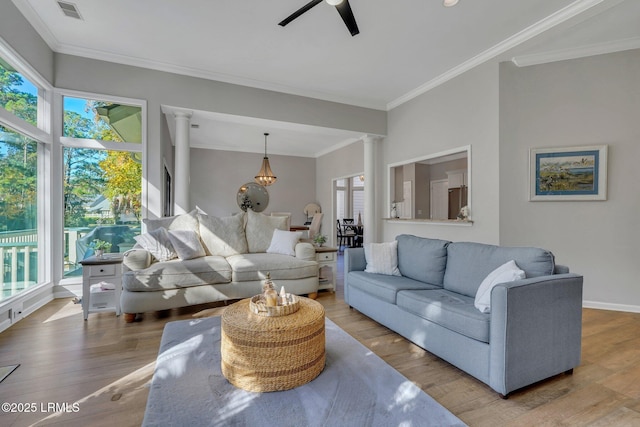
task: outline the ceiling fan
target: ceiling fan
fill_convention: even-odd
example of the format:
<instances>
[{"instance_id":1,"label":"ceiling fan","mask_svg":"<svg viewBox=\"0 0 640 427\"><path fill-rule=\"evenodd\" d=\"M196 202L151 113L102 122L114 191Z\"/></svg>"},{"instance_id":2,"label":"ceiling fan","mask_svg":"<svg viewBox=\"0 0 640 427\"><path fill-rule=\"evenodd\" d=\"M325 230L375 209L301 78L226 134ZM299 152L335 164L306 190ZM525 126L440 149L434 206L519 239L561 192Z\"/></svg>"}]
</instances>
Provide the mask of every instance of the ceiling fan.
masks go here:
<instances>
[{"instance_id":1,"label":"ceiling fan","mask_svg":"<svg viewBox=\"0 0 640 427\"><path fill-rule=\"evenodd\" d=\"M359 30L349 3L349 0L325 0L329 5L335 6L337 10L352 36L359 34ZM323 1L323 0L313 0L308 3L286 18L277 25L285 26Z\"/></svg>"}]
</instances>

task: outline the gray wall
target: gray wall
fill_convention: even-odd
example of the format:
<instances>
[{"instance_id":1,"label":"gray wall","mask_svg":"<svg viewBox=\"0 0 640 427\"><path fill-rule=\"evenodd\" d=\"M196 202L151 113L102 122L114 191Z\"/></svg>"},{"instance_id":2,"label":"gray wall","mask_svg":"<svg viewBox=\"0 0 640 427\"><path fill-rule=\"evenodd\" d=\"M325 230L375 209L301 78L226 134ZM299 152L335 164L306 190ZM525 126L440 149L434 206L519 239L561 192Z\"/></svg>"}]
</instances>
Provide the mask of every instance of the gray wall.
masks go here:
<instances>
[{"instance_id":1,"label":"gray wall","mask_svg":"<svg viewBox=\"0 0 640 427\"><path fill-rule=\"evenodd\" d=\"M341 149L327 154L316 159L316 195L317 201L320 205L324 214L322 224L321 233L327 235L330 239L331 244L335 246L335 222L333 192L333 179L354 176L363 173L364 169L364 147L361 140ZM367 179L365 176L365 185L367 185Z\"/></svg>"},{"instance_id":2,"label":"gray wall","mask_svg":"<svg viewBox=\"0 0 640 427\"><path fill-rule=\"evenodd\" d=\"M379 218L388 217L388 165L418 158L471 144L471 218L475 221L472 227L432 223L397 223L382 221L382 234L379 239L388 241L403 233L452 240L477 241L491 243L499 243L499 200L498 139L499 117L498 92L498 63L487 63L461 75L434 89L388 112L388 136L383 142L380 172L384 177L377 205Z\"/></svg>"},{"instance_id":3,"label":"gray wall","mask_svg":"<svg viewBox=\"0 0 640 427\"><path fill-rule=\"evenodd\" d=\"M227 216L240 211L236 201L236 194L242 184L253 181L263 159L263 154L201 149L191 149L191 202L212 216ZM264 212L266 214L273 212L291 212L292 216L291 221L292 225L301 225L307 220L303 212L305 205L315 201L315 159L311 158L274 155L269 155L270 164L277 179L276 183L266 188L269 194L269 203Z\"/></svg>"},{"instance_id":4,"label":"gray wall","mask_svg":"<svg viewBox=\"0 0 640 427\"><path fill-rule=\"evenodd\" d=\"M0 15L2 18L2 22L0 26L0 36L19 54L49 82L52 83L54 74L54 54L48 46L28 22L11 1L5 0L0 2Z\"/></svg>"},{"instance_id":5,"label":"gray wall","mask_svg":"<svg viewBox=\"0 0 640 427\"><path fill-rule=\"evenodd\" d=\"M161 105L165 105L304 124L377 134L386 132L386 112L369 109L235 85L203 79L61 54L55 54L55 86L59 88L85 91L147 100L148 114L148 134L149 148L147 152L148 174L149 217L161 216L162 159L172 163L168 136L161 111Z\"/></svg>"},{"instance_id":6,"label":"gray wall","mask_svg":"<svg viewBox=\"0 0 640 427\"><path fill-rule=\"evenodd\" d=\"M640 81L640 50L635 50L522 68L518 68L509 63L502 64L500 70L500 229L501 243L511 245L536 245L553 250L558 262L569 265L572 270L584 275L584 298L587 305L640 310L640 288L637 281L640 274L637 246L640 239L640 228L636 223L640 205ZM558 147L608 144L608 201L573 202L528 202L528 157L530 147Z\"/></svg>"}]
</instances>

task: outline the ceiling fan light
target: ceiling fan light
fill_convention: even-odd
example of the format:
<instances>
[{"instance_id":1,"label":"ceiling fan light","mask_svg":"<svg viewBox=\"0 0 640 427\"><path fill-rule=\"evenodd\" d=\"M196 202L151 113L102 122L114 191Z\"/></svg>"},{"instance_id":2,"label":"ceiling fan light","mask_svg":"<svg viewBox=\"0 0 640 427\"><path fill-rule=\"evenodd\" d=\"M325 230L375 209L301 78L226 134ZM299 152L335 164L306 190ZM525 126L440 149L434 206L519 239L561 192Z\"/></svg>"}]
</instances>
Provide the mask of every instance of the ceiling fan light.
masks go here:
<instances>
[{"instance_id":1,"label":"ceiling fan light","mask_svg":"<svg viewBox=\"0 0 640 427\"><path fill-rule=\"evenodd\" d=\"M458 2L460 0L443 0L443 6L446 7L450 7L455 6Z\"/></svg>"},{"instance_id":2,"label":"ceiling fan light","mask_svg":"<svg viewBox=\"0 0 640 427\"><path fill-rule=\"evenodd\" d=\"M328 4L334 6L338 5L344 1L342 0L325 0Z\"/></svg>"}]
</instances>

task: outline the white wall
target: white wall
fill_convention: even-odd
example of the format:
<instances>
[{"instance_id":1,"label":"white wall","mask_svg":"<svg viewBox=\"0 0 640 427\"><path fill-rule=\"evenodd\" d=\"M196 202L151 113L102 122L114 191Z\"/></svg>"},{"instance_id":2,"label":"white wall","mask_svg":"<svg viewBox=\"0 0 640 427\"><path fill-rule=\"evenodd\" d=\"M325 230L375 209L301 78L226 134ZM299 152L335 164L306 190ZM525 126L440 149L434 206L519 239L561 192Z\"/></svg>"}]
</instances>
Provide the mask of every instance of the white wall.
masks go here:
<instances>
[{"instance_id":1,"label":"white wall","mask_svg":"<svg viewBox=\"0 0 640 427\"><path fill-rule=\"evenodd\" d=\"M584 305L607 308L640 311L640 266L637 247L640 240L640 229L637 216L640 211L640 59L640 50L630 51L522 68L504 62L500 70L500 122L500 227L501 243L511 245L537 245L553 251L559 263L568 265L573 271L584 275ZM528 156L530 147L561 147L609 144L608 179L608 200L584 202L528 202Z\"/></svg>"},{"instance_id":2,"label":"white wall","mask_svg":"<svg viewBox=\"0 0 640 427\"><path fill-rule=\"evenodd\" d=\"M260 168L263 158L263 154L201 149L191 149L191 202L213 216L228 216L240 210L236 202L237 192L241 185L248 182L254 182L254 178ZM304 224L306 217L303 212L306 204L315 202L315 159L311 158L275 155L269 155L270 164L277 179L276 183L266 188L269 194L269 203L264 212L266 214L273 212L292 212L291 224L296 225Z\"/></svg>"},{"instance_id":3,"label":"white wall","mask_svg":"<svg viewBox=\"0 0 640 427\"><path fill-rule=\"evenodd\" d=\"M377 203L379 218L388 217L388 165L437 153L454 148L471 145L471 216L474 222L472 227L426 223L393 223L382 221L382 234L380 240L388 241L403 233L450 240L476 241L497 244L499 240L499 200L498 139L499 117L498 92L498 63L487 63L465 73L430 91L388 112L388 137L383 141L381 162L384 187L380 189Z\"/></svg>"}]
</instances>

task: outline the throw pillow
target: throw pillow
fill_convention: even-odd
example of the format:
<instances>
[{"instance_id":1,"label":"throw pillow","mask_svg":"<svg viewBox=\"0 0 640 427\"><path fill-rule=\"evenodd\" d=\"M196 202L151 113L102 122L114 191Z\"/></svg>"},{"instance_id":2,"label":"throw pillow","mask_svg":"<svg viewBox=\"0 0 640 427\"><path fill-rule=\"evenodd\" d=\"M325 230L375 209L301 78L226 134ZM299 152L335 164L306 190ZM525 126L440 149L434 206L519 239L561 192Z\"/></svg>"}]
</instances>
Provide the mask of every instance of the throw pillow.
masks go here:
<instances>
[{"instance_id":1,"label":"throw pillow","mask_svg":"<svg viewBox=\"0 0 640 427\"><path fill-rule=\"evenodd\" d=\"M273 231L273 235L270 246L266 251L268 253L273 253L286 255L295 256L295 246L299 241L302 235L302 232L293 232L277 229Z\"/></svg>"},{"instance_id":2,"label":"throw pillow","mask_svg":"<svg viewBox=\"0 0 640 427\"><path fill-rule=\"evenodd\" d=\"M261 213L254 212L248 208L247 213L247 221L245 230L249 253L264 253L270 245L273 235L275 229L286 230L286 225L287 217L279 216L268 216Z\"/></svg>"},{"instance_id":3,"label":"throw pillow","mask_svg":"<svg viewBox=\"0 0 640 427\"><path fill-rule=\"evenodd\" d=\"M150 253L159 261L166 261L177 257L177 254L172 244L166 229L162 227L138 236L134 236L135 241L144 249Z\"/></svg>"},{"instance_id":4,"label":"throw pillow","mask_svg":"<svg viewBox=\"0 0 640 427\"><path fill-rule=\"evenodd\" d=\"M170 230L168 234L172 244L180 260L187 260L206 256L205 251L196 232L192 230Z\"/></svg>"},{"instance_id":5,"label":"throw pillow","mask_svg":"<svg viewBox=\"0 0 640 427\"><path fill-rule=\"evenodd\" d=\"M397 240L392 242L380 243L368 243L364 245L364 248L366 264L365 272L379 274L401 276L398 267L397 247L398 245Z\"/></svg>"},{"instance_id":6,"label":"throw pillow","mask_svg":"<svg viewBox=\"0 0 640 427\"><path fill-rule=\"evenodd\" d=\"M217 255L225 257L233 255L243 254L248 252L248 247L244 227L244 213L228 217L219 218L202 214L198 214L200 237L208 255Z\"/></svg>"},{"instance_id":7,"label":"throw pillow","mask_svg":"<svg viewBox=\"0 0 640 427\"><path fill-rule=\"evenodd\" d=\"M156 219L144 219L143 221L148 231L152 231L160 228L164 228L168 230L192 230L198 233L198 225L197 210L190 211L191 212L170 217L164 217Z\"/></svg>"},{"instance_id":8,"label":"throw pillow","mask_svg":"<svg viewBox=\"0 0 640 427\"><path fill-rule=\"evenodd\" d=\"M491 309L491 292L494 286L498 284L523 279L526 277L525 272L518 267L514 260L511 260L491 272L483 281L477 291L475 298L474 304L477 309L484 313L490 313Z\"/></svg>"}]
</instances>

